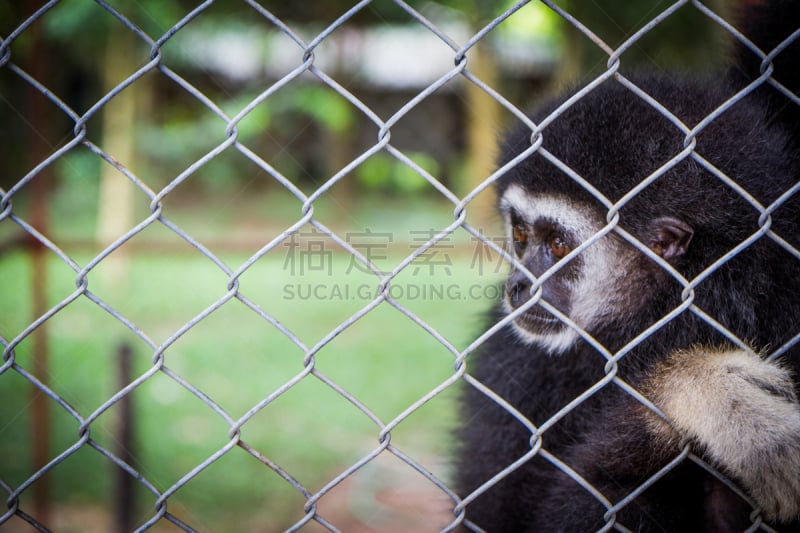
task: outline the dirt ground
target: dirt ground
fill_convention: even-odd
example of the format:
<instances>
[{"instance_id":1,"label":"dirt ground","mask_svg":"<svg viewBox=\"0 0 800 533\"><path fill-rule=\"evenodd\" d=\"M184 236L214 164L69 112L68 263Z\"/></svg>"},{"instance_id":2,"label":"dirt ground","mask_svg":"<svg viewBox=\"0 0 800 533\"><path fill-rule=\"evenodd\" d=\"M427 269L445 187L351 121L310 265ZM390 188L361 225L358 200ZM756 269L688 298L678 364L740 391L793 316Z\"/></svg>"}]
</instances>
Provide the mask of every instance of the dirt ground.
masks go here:
<instances>
[{"instance_id":1,"label":"dirt ground","mask_svg":"<svg viewBox=\"0 0 800 533\"><path fill-rule=\"evenodd\" d=\"M346 479L322 498L318 505L318 513L342 533L433 533L439 531L453 520L452 503L445 493L416 471L394 458L384 459L385 453L363 468L355 475ZM47 524L54 533L111 533L116 531L110 509L93 506L71 505L67 506L54 506ZM222 533L277 533L283 529L267 524L264 516L255 512L238 523L230 523ZM20 519L14 518L0 527L0 533L35 533L35 529ZM154 533L177 533L181 530L165 519L149 530ZM299 531L306 533L322 533L330 530L312 520ZM220 530L191 522L191 526L203 532L214 532ZM171 511L182 514L171 505Z\"/></svg>"}]
</instances>

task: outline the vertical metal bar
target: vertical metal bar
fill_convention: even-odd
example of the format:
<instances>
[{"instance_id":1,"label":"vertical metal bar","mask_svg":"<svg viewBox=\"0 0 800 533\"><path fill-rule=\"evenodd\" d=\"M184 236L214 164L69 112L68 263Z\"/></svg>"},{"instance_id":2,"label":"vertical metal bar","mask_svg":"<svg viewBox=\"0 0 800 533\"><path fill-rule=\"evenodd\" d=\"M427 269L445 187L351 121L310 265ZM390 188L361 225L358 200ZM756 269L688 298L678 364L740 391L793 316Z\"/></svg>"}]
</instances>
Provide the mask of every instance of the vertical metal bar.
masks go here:
<instances>
[{"instance_id":1,"label":"vertical metal bar","mask_svg":"<svg viewBox=\"0 0 800 533\"><path fill-rule=\"evenodd\" d=\"M115 522L116 530L122 533L134 530L135 525L134 521L135 499L135 479L126 471L120 468L116 470L116 483ZM116 455L121 460L135 468L135 422L131 394L126 394L118 403L117 433L119 443ZM123 389L129 385L133 379L131 363L132 353L131 347L126 343L119 345L117 362L118 368L118 388Z\"/></svg>"},{"instance_id":2,"label":"vertical metal bar","mask_svg":"<svg viewBox=\"0 0 800 533\"><path fill-rule=\"evenodd\" d=\"M50 427L51 416L48 398L39 388L32 388L31 431L33 468L37 470L49 463L51 434ZM29 154L32 165L36 165L48 157L49 140L45 132L48 128L45 110L47 99L39 92L32 88L27 91L25 102L31 127L28 131ZM31 251L33 317L39 317L46 313L48 280L47 269L47 248L34 239ZM48 234L49 215L48 211L51 170L47 167L31 182L32 202L31 223L42 234ZM33 373L45 385L49 380L49 353L47 323L44 323L31 334L32 347ZM40 34L40 25L34 23L29 30L31 37L31 76L40 81L46 80L47 74L46 51ZM32 488L34 513L37 519L43 523L49 522L51 488L48 476L43 476ZM33 12L38 8L36 0L28 0L28 11Z\"/></svg>"}]
</instances>

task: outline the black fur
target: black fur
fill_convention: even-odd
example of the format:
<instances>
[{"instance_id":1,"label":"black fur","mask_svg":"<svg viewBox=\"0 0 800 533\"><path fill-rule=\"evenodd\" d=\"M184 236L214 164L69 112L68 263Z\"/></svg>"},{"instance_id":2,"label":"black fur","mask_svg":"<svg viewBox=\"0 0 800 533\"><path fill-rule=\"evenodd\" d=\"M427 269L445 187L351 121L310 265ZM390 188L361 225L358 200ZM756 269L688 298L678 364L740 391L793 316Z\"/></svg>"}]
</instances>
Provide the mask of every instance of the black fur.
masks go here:
<instances>
[{"instance_id":1,"label":"black fur","mask_svg":"<svg viewBox=\"0 0 800 533\"><path fill-rule=\"evenodd\" d=\"M542 448L573 468L615 504L679 454L678 448L655 444L644 427L644 408L612 383L552 424L552 417L603 377L606 360L583 340L563 354L549 355L536 346L523 343L509 325L490 338L468 364L468 372L508 402L535 425L549 424L542 436ZM580 100L543 130L544 147L614 202L684 149L685 133L612 78ZM695 230L690 246L673 264L689 280L758 230L758 211L690 155L620 209L620 226L647 243L650 220L668 216L682 220ZM800 261L769 238L761 238L696 287L694 304L757 350L777 349L800 332ZM768 86L747 96L697 134L696 153L748 191L760 204L767 206L799 181L800 171L797 126L800 115L797 106ZM489 532L596 531L606 523L603 505L539 453L467 505L466 519ZM632 531L741 531L750 526L751 506L691 461L686 461L622 509L615 519ZM456 476L460 494L465 497L531 450L531 433L509 413L473 387L466 388ZM700 81L662 75L634 76L631 80L691 128L759 74L759 64L738 47L735 65L726 77ZM598 330L589 332L613 353L680 304L681 286L644 254L631 274L628 310ZM617 375L634 386L643 384L654 364L674 351L697 345L720 346L727 340L694 313L684 312L623 358ZM511 185L521 185L530 192L560 194L606 218L606 208L540 154L533 154L501 178L497 185L499 197ZM785 0L752 3L743 31L767 52L800 25L800 2ZM800 195L796 195L772 213L772 231L800 250ZM775 77L797 94L800 83L800 44L795 44L775 61ZM506 163L530 146L530 130L513 132L506 140L500 163ZM795 373L800 373L800 347L794 347L782 357ZM532 117L539 124L565 97L538 110ZM776 526L779 531L800 531L800 521ZM489 320L493 324L505 314L498 308Z\"/></svg>"}]
</instances>

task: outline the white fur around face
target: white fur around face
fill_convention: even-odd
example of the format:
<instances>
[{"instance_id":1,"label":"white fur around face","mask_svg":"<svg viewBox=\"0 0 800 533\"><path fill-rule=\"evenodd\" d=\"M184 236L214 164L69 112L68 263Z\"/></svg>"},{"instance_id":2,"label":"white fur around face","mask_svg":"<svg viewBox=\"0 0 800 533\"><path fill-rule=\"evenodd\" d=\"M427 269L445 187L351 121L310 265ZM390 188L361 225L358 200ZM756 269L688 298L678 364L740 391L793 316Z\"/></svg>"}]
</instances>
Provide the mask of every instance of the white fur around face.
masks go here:
<instances>
[{"instance_id":1,"label":"white fur around face","mask_svg":"<svg viewBox=\"0 0 800 533\"><path fill-rule=\"evenodd\" d=\"M604 314L620 300L618 290L625 275L626 254L614 240L606 236L594 243L581 253L584 267L577 280L570 286L573 299L569 318L579 327L586 330L599 324ZM553 195L534 196L520 186L512 185L504 192L500 204L505 220L507 242L512 243L510 216L512 210L530 225L540 219L549 220L569 230L581 242L585 242L603 229L604 223L586 207L571 201L565 197ZM579 334L568 326L556 332L544 334L528 331L514 321L515 331L527 343L539 345L551 353L559 353L565 351L579 338ZM504 305L506 311L511 312L513 308L506 298Z\"/></svg>"},{"instance_id":2,"label":"white fur around face","mask_svg":"<svg viewBox=\"0 0 800 533\"><path fill-rule=\"evenodd\" d=\"M507 214L512 208L524 219L530 223L539 218L544 218L552 220L561 225L572 230L581 240L587 239L600 228L598 222L576 204L565 197L552 195L535 196L528 193L522 186L512 185L504 192L500 204L501 210Z\"/></svg>"}]
</instances>

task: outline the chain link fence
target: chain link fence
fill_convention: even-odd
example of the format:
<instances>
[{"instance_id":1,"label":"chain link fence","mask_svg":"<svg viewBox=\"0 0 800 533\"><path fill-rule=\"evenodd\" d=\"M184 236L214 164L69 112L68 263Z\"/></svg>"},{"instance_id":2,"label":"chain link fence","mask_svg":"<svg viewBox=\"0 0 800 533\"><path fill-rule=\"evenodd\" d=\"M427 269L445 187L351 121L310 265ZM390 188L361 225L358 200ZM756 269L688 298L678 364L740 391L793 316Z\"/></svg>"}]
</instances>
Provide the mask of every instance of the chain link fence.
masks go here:
<instances>
[{"instance_id":1,"label":"chain link fence","mask_svg":"<svg viewBox=\"0 0 800 533\"><path fill-rule=\"evenodd\" d=\"M493 258L492 268L514 262L503 250L503 238L494 238L467 214L505 171L489 172L463 192L394 144L393 135L416 109L445 91L477 90L507 114L537 132L601 83L620 83L660 112L687 136L686 150L663 168L692 154L694 136L756 86L731 97L691 130L619 72L624 54L679 9L695 10L737 40L743 38L730 23L700 2L685 0L654 8L651 18L618 47L609 45L557 3L544 0L539 4L596 45L608 59L605 67L541 124L534 124L521 108L470 67L477 46L502 25L530 16L523 0L481 22L480 30L457 38L407 2L393 0L391 6L445 49L451 65L390 113L378 112L321 65L327 43L369 11L385 8L369 0L336 7L333 19L305 37L295 26L256 0L223 5L270 27L296 59L284 73L231 112L186 77L164 51L216 7L214 0L199 3L161 33L150 33L129 17L125 3L100 0L82 3L53 1L28 3L31 13L14 20L0 42L0 73L34 94L45 117L30 122L67 119L72 129L22 175L6 176L10 185L0 193L0 236L20 236L45 266L4 268L3 286L31 284L44 277L72 280L72 289L40 287L25 297L45 301L2 301L0 390L7 407L0 422L0 483L7 507L0 515L0 524L12 530L50 530L60 519L47 501L68 496L74 486L59 479L88 475L93 468L112 471L147 508L132 518L118 519L137 531L208 528L192 506L226 507L224 478L229 468L251 472L245 483L257 496L250 510L222 513L231 530L345 531L394 530L389 526L349 526L338 495L356 484L371 495L358 512L374 519L381 491L411 477L411 492L424 495L404 511L418 521L401 522L406 530L450 531L464 525L465 507L491 484L470 495L454 493L447 460L448 430L437 434L436 454L417 457L414 436L433 426L455 426L452 399L460 386L482 386L468 374L469 358L502 323L482 333L478 324L453 324L441 318L455 302L425 313L414 309L407 277L453 268L459 245L473 261L479 252ZM262 105L310 80L343 101L373 139L368 147L310 186L275 166L244 133ZM161 183L96 137L103 111L154 76L207 116L220 140ZM278 184L297 215L287 225L257 232L255 252L233 261L195 232L209 213L193 212L187 223L176 222L168 203L192 186L206 167L232 154L248 163L250 172ZM377 256L399 233L364 230L342 233L332 221L350 216L352 206L319 207L377 154L389 154L452 211L452 220L429 231L418 227L401 257ZM59 57L48 57L45 66L29 60L32 34L70 10L96 10L108 22L112 37L133 41L139 67L117 77L100 99L75 106L73 95L55 93L41 77L59 66ZM90 253L69 243L70 220L50 219L35 206L48 200L49 175L67 156L81 151L124 180L133 202L146 203L144 217L112 232L103 247ZM171 301L174 294L154 286L144 309L132 309L127 296L114 296L101 278L115 279L112 264L144 256L156 266L142 276L169 276L176 285L191 278L182 261L173 266L138 246L142 235L160 235L209 269L185 292L198 297L191 318L177 323L149 322L147 316ZM284 298L265 298L259 284L276 276L274 268L297 269L298 280L316 268L309 260L328 261L331 249L370 289L348 304L331 303L333 287L281 286ZM423 384L412 401L394 410L381 408L353 377L368 367L370 358L397 388ZM290 294L295 316L323 304L348 311L318 335L306 323L279 318ZM432 350L436 371L380 359L389 342ZM609 511L611 529L625 530L612 516L685 457L699 461L688 448L656 476L620 502L609 502L594 487L587 487ZM385 330L352 358L326 361L331 346L367 330ZM344 411L372 441L335 431L338 420L327 420L326 402L346 404ZM189 360L180 353L193 350L187 340L201 330L217 339L214 356ZM103 344L104 359L84 359L84 352L110 329L126 340L119 352ZM633 345L617 354L605 353L607 377L585 392L584 398L613 383L625 387L614 368ZM155 426L136 455L123 430L132 423ZM50 362L36 350L51 328L59 332ZM388 312L390 321L404 323L400 340L372 316ZM259 343L268 332L281 338L279 353L265 354ZM242 401L233 408L216 399L223 383ZM161 455L180 473L166 476L147 459ZM313 426L298 427L297 409L321 413ZM338 447L338 465L318 464L318 453ZM78 310L88 323L58 326L58 320ZM157 400L139 405L134 420L125 406L145 394ZM252 321L255 339L242 338L235 322ZM229 377L249 374L257 385L255 391ZM286 516L272 522L258 514L261 506ZM176 412L169 399L176 396L191 405L186 412ZM699 313L689 298L662 322L687 309ZM66 381L58 367L83 375L82 380ZM436 413L426 425L417 421L433 404ZM229 199L220 207L236 217L237 203ZM617 205L609 205L609 231L614 230ZM776 358L797 343L797 337L772 353ZM717 263L722 264L750 244L746 241ZM537 136L521 158L541 148ZM301 460L286 459L287 448L296 448ZM765 235L772 206L762 209ZM168 427L186 440L167 440ZM52 425L71 437L54 439ZM660 176L655 172L640 184L642 189ZM766 72L755 84L775 83ZM495 285L481 278L472 289ZM258 492L268 476L272 480L266 493ZM754 529L770 529L755 516ZM286 63L286 54L264 60ZM686 285L687 296L702 279ZM306 396L309 385L322 392ZM331 263L316 264L324 274ZM65 42L78 46L78 34ZM479 304L489 309L491 295ZM564 471L586 484L565 465ZM800 252L782 243L797 258Z\"/></svg>"}]
</instances>

